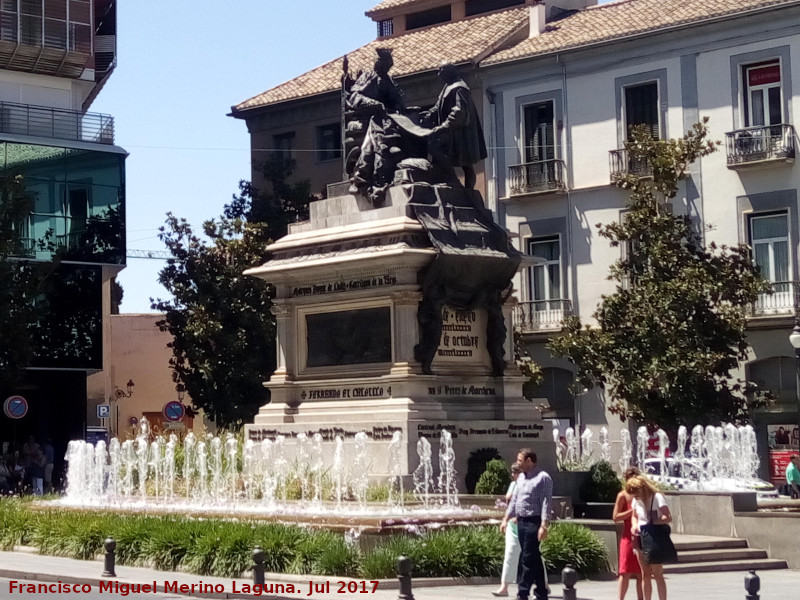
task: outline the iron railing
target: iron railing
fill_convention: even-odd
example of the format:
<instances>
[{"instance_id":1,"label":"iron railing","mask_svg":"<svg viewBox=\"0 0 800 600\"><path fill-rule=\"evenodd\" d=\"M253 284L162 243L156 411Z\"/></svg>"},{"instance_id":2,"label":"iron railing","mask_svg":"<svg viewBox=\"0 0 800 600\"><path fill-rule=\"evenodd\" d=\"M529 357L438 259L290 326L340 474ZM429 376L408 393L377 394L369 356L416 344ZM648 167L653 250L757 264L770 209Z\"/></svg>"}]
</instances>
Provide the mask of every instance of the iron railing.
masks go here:
<instances>
[{"instance_id":1,"label":"iron railing","mask_svg":"<svg viewBox=\"0 0 800 600\"><path fill-rule=\"evenodd\" d=\"M800 282L785 281L771 283L772 290L772 294L761 294L756 302L749 306L749 310L750 316L756 317L775 316L792 316L797 314L800 306Z\"/></svg>"},{"instance_id":2,"label":"iron railing","mask_svg":"<svg viewBox=\"0 0 800 600\"><path fill-rule=\"evenodd\" d=\"M4 102L0 102L0 133L34 136L106 144L114 144L114 120L112 116L98 113L85 113L62 109Z\"/></svg>"},{"instance_id":3,"label":"iron railing","mask_svg":"<svg viewBox=\"0 0 800 600\"><path fill-rule=\"evenodd\" d=\"M557 330L561 328L561 323L564 318L572 314L572 305L569 299L557 299L555 300L544 300L520 302L515 306L514 315L514 325L524 333L546 330Z\"/></svg>"},{"instance_id":4,"label":"iron railing","mask_svg":"<svg viewBox=\"0 0 800 600\"><path fill-rule=\"evenodd\" d=\"M609 152L610 168L610 173L612 182L619 177L624 177L628 175L634 175L638 177L652 177L653 171L649 161L645 158L638 158L630 156L627 149L616 149Z\"/></svg>"},{"instance_id":5,"label":"iron railing","mask_svg":"<svg viewBox=\"0 0 800 600\"><path fill-rule=\"evenodd\" d=\"M543 161L532 162L509 166L509 195L517 195L549 191L562 191L566 189L565 180L565 165L563 160L552 159Z\"/></svg>"},{"instance_id":6,"label":"iron railing","mask_svg":"<svg viewBox=\"0 0 800 600\"><path fill-rule=\"evenodd\" d=\"M795 157L795 131L793 126L788 124L766 126L751 127L726 133L727 165L733 168L747 165L754 162L783 160L789 162Z\"/></svg>"}]
</instances>

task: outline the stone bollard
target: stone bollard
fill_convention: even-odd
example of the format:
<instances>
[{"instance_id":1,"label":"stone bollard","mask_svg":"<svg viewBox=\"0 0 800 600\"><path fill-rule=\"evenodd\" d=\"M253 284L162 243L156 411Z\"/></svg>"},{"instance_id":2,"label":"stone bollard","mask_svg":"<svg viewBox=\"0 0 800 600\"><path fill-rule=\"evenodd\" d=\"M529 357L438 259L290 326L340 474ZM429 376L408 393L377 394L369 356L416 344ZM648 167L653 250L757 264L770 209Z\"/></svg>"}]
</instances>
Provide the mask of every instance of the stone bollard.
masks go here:
<instances>
[{"instance_id":1,"label":"stone bollard","mask_svg":"<svg viewBox=\"0 0 800 600\"><path fill-rule=\"evenodd\" d=\"M755 570L750 570L748 574L745 576L744 581L745 589L747 593L745 597L748 600L759 600L760 580L759 576L755 572Z\"/></svg>"},{"instance_id":2,"label":"stone bollard","mask_svg":"<svg viewBox=\"0 0 800 600\"><path fill-rule=\"evenodd\" d=\"M265 571L264 558L265 558L263 549L259 546L256 545L252 553L253 564L252 568L253 574L253 584L263 586L265 583Z\"/></svg>"},{"instance_id":3,"label":"stone bollard","mask_svg":"<svg viewBox=\"0 0 800 600\"><path fill-rule=\"evenodd\" d=\"M569 563L562 571L562 582L565 586L563 592L563 600L577 600L577 592L574 586L578 580L578 574Z\"/></svg>"},{"instance_id":4,"label":"stone bollard","mask_svg":"<svg viewBox=\"0 0 800 600\"><path fill-rule=\"evenodd\" d=\"M105 555L104 562L104 570L101 576L104 577L116 577L115 568L115 556L116 542L113 538L109 537L104 542Z\"/></svg>"},{"instance_id":5,"label":"stone bollard","mask_svg":"<svg viewBox=\"0 0 800 600\"><path fill-rule=\"evenodd\" d=\"M411 559L404 556L399 556L397 563L397 568L399 584L399 593L398 600L413 600L411 573L412 567Z\"/></svg>"}]
</instances>

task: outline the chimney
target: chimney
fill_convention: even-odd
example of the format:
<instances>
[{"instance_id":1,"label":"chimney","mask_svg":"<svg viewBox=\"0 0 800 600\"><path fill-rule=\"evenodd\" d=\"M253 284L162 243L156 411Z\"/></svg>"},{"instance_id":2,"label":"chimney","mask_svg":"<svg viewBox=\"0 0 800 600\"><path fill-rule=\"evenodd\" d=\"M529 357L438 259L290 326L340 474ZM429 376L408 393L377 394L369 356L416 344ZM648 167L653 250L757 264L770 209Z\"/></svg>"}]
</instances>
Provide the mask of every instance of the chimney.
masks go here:
<instances>
[{"instance_id":1,"label":"chimney","mask_svg":"<svg viewBox=\"0 0 800 600\"><path fill-rule=\"evenodd\" d=\"M540 1L529 6L529 39L538 36L544 32L546 27L546 7L544 3Z\"/></svg>"}]
</instances>

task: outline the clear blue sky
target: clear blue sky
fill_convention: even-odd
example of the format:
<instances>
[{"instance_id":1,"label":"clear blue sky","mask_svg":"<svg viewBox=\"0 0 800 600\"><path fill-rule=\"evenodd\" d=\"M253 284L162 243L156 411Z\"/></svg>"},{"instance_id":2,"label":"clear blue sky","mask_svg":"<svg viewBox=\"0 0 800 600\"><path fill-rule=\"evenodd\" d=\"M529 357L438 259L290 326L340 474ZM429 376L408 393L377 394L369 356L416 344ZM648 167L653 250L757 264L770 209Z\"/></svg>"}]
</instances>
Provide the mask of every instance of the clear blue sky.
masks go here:
<instances>
[{"instance_id":1,"label":"clear blue sky","mask_svg":"<svg viewBox=\"0 0 800 600\"><path fill-rule=\"evenodd\" d=\"M130 153L126 164L128 249L165 249L156 236L169 210L198 227L206 219L218 216L237 189L239 180L250 178L249 138L244 122L227 116L231 106L363 45L374 38L377 26L363 14L379 0L230 0L220 4L195 0L126 0L118 4L118 67L90 110L115 116L116 142ZM156 280L163 261L128 258L128 266L118 277L124 288L122 312L150 312L150 299L168 296Z\"/></svg>"},{"instance_id":2,"label":"clear blue sky","mask_svg":"<svg viewBox=\"0 0 800 600\"><path fill-rule=\"evenodd\" d=\"M363 14L378 0L229 0L222 4L194 0L127 0L118 4L118 67L89 111L109 114L115 117L116 143L130 152L126 164L127 226L128 248L164 250L156 235L169 210L195 225L218 214L238 189L238 180L250 178L249 138L244 122L227 116L231 106L367 43L375 37L376 25ZM124 289L122 312L150 312L150 298L167 296L155 279L163 261L128 258L128 265L118 278Z\"/></svg>"}]
</instances>

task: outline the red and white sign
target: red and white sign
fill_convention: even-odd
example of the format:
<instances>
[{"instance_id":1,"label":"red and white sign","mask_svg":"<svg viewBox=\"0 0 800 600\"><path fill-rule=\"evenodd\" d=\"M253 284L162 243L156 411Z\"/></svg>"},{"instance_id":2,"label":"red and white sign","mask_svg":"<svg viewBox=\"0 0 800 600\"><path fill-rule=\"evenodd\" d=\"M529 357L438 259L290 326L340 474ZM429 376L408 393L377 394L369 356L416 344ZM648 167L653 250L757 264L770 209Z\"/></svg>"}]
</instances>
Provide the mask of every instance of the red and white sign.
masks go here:
<instances>
[{"instance_id":1,"label":"red and white sign","mask_svg":"<svg viewBox=\"0 0 800 600\"><path fill-rule=\"evenodd\" d=\"M795 455L797 451L789 450L779 450L769 449L769 456L770 480L777 488L786 483L786 472L791 456Z\"/></svg>"},{"instance_id":2,"label":"red and white sign","mask_svg":"<svg viewBox=\"0 0 800 600\"><path fill-rule=\"evenodd\" d=\"M752 68L748 70L748 85L751 87L771 84L780 83L780 68L779 63L765 66Z\"/></svg>"}]
</instances>

